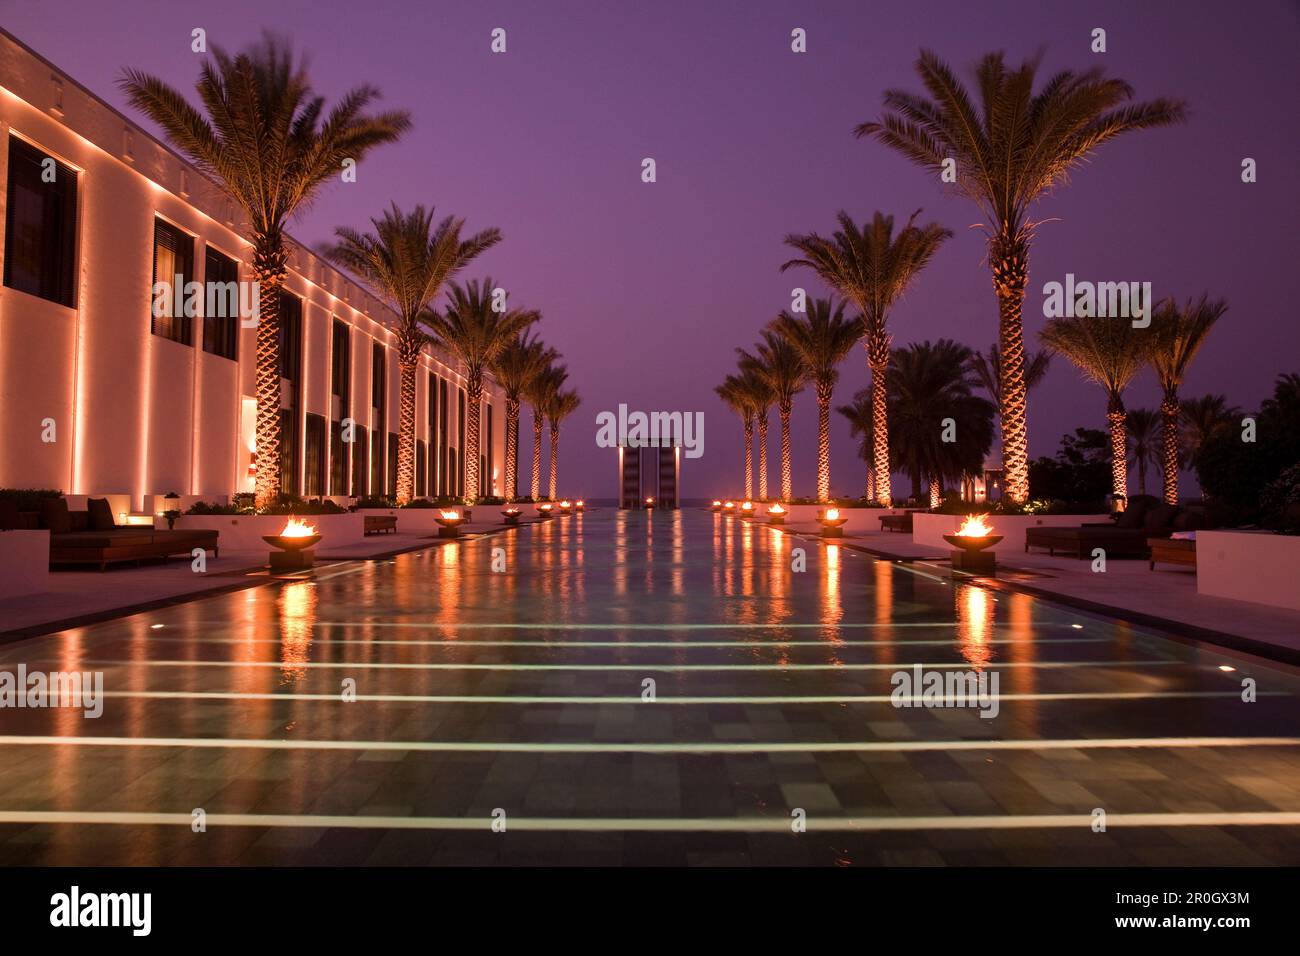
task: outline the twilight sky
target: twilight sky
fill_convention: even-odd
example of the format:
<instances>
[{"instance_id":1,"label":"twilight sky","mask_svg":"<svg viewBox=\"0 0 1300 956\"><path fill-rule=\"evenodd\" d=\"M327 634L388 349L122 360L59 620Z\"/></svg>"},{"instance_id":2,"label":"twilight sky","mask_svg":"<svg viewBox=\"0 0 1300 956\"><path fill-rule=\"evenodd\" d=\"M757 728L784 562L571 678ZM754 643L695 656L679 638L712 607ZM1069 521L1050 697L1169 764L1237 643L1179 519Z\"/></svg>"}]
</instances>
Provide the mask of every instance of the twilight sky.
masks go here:
<instances>
[{"instance_id":1,"label":"twilight sky","mask_svg":"<svg viewBox=\"0 0 1300 956\"><path fill-rule=\"evenodd\" d=\"M975 208L884 147L852 136L854 125L878 116L885 87L919 88L912 65L920 46L931 47L963 73L985 52L1003 48L1014 62L1043 50L1045 71L1100 65L1134 85L1139 99L1167 95L1188 99L1192 118L1182 127L1131 134L1109 144L1061 190L1034 210L1043 224L1033 249L1026 319L1031 342L1042 325L1042 285L1072 272L1081 280L1151 280L1155 297L1209 293L1230 305L1189 375L1185 395L1224 392L1239 406L1255 408L1279 372L1300 370L1300 328L1293 300L1300 192L1295 91L1300 88L1300 13L1287 1L1223 2L818 2L439 2L435 0L230 0L204 5L144 0L63 0L58 4L0 0L0 25L128 114L114 81L127 63L147 70L190 92L199 67L189 31L204 26L210 42L237 50L269 27L310 54L315 86L330 99L362 81L379 86L386 105L413 111L413 131L361 163L357 184L333 184L290 227L308 245L329 239L335 225L365 226L390 200L465 216L472 228L498 225L506 238L464 276L491 274L510 290L512 303L543 310L542 335L564 353L585 402L563 431L561 488L593 497L615 496L613 452L595 447L595 414L624 402L634 409L705 412L705 457L684 467L684 495L734 494L739 488L740 427L711 391L798 284L824 292L811 275L779 274L787 232L828 231L841 207L861 221L877 209L904 218L918 207L956 232L891 315L895 343L948 336L982 349L995 339L997 314ZM1080 425L1104 427L1104 395L1059 359L1030 405L1031 456L1055 453L1061 433ZM815 405L808 391L795 402L795 494L815 491ZM833 416L832 491L859 493L864 472L842 418ZM844 364L836 404L866 385L865 357L860 349ZM1154 407L1158 394L1148 373L1127 394L1128 407ZM490 53L490 31L507 29L508 53ZM1239 179L1243 156L1258 160L1258 183ZM1107 30L1108 53L1090 53L1090 31ZM808 53L791 53L790 30L807 30ZM656 159L658 182L640 182L642 158Z\"/></svg>"}]
</instances>

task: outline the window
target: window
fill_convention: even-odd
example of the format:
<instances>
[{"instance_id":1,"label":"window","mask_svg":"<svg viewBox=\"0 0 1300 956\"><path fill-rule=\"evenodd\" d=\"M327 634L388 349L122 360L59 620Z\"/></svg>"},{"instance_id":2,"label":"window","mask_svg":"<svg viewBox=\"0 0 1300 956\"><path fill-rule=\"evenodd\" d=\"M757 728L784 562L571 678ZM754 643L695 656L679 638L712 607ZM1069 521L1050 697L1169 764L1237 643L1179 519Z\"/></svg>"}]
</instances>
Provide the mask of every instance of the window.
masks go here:
<instances>
[{"instance_id":1,"label":"window","mask_svg":"<svg viewBox=\"0 0 1300 956\"><path fill-rule=\"evenodd\" d=\"M385 350L382 345L374 344L372 351L372 407L382 412L385 406L384 399L386 392L386 375Z\"/></svg>"},{"instance_id":2,"label":"window","mask_svg":"<svg viewBox=\"0 0 1300 956\"><path fill-rule=\"evenodd\" d=\"M431 496L437 494L437 466L439 449L438 436L438 377L431 371L428 375L428 412L427 417L428 431L427 452L428 456L427 471L427 493Z\"/></svg>"},{"instance_id":3,"label":"window","mask_svg":"<svg viewBox=\"0 0 1300 956\"><path fill-rule=\"evenodd\" d=\"M388 436L387 457L387 494L394 497L397 493L398 449L398 435L390 432Z\"/></svg>"},{"instance_id":4,"label":"window","mask_svg":"<svg viewBox=\"0 0 1300 956\"><path fill-rule=\"evenodd\" d=\"M368 440L367 435L367 429L363 426L357 425L354 430L354 440L351 444L350 449L352 472L352 481L351 496L358 497L368 494L366 481Z\"/></svg>"},{"instance_id":5,"label":"window","mask_svg":"<svg viewBox=\"0 0 1300 956\"><path fill-rule=\"evenodd\" d=\"M306 416L306 437L304 483L304 497L319 497L324 494L325 462L325 417L309 412Z\"/></svg>"},{"instance_id":6,"label":"window","mask_svg":"<svg viewBox=\"0 0 1300 956\"><path fill-rule=\"evenodd\" d=\"M343 442L343 427L341 421L333 421L331 425L330 440L330 494L342 496L349 494L347 484L348 470L347 465L348 461L347 454L352 444Z\"/></svg>"},{"instance_id":7,"label":"window","mask_svg":"<svg viewBox=\"0 0 1300 956\"><path fill-rule=\"evenodd\" d=\"M485 403L483 416L485 439L483 445L484 453L482 457L483 463L480 470L480 483L479 491L481 495L489 495L493 494L492 479L492 473L495 466L493 454L494 437L493 428L492 407L491 403Z\"/></svg>"},{"instance_id":8,"label":"window","mask_svg":"<svg viewBox=\"0 0 1300 956\"><path fill-rule=\"evenodd\" d=\"M238 266L234 260L208 246L205 250L205 296L203 334L203 351L228 359L236 360L239 322L239 305Z\"/></svg>"},{"instance_id":9,"label":"window","mask_svg":"<svg viewBox=\"0 0 1300 956\"><path fill-rule=\"evenodd\" d=\"M294 295L281 291L279 299L279 341L281 376L291 382L297 382L301 365L302 351L302 301Z\"/></svg>"},{"instance_id":10,"label":"window","mask_svg":"<svg viewBox=\"0 0 1300 956\"><path fill-rule=\"evenodd\" d=\"M369 494L380 497L384 492L383 473L383 466L386 458L383 446L384 433L376 429L371 432L370 463L370 477Z\"/></svg>"},{"instance_id":11,"label":"window","mask_svg":"<svg viewBox=\"0 0 1300 956\"><path fill-rule=\"evenodd\" d=\"M350 377L350 330L347 324L335 318L333 325L331 387L331 395L340 399L342 414L346 415L348 404Z\"/></svg>"},{"instance_id":12,"label":"window","mask_svg":"<svg viewBox=\"0 0 1300 956\"><path fill-rule=\"evenodd\" d=\"M9 138L8 185L6 206L3 281L6 286L69 307L74 305L76 234L77 173L13 135Z\"/></svg>"},{"instance_id":13,"label":"window","mask_svg":"<svg viewBox=\"0 0 1300 956\"><path fill-rule=\"evenodd\" d=\"M282 494L298 495L298 439L297 416L291 409L282 409L280 415L280 490Z\"/></svg>"},{"instance_id":14,"label":"window","mask_svg":"<svg viewBox=\"0 0 1300 956\"><path fill-rule=\"evenodd\" d=\"M428 495L427 480L427 471L428 453L426 441L418 438L416 442L415 459L415 497L424 497Z\"/></svg>"},{"instance_id":15,"label":"window","mask_svg":"<svg viewBox=\"0 0 1300 956\"><path fill-rule=\"evenodd\" d=\"M464 460L466 441L466 393L464 389L458 389L458 440L457 444L458 454L457 468L454 473L456 477L456 488L455 495L462 498L465 493L465 467Z\"/></svg>"},{"instance_id":16,"label":"window","mask_svg":"<svg viewBox=\"0 0 1300 956\"><path fill-rule=\"evenodd\" d=\"M161 219L155 219L153 267L153 286L151 292L151 328L153 333L185 345L191 345L191 318L185 314L185 293L187 284L192 281L194 242L191 237ZM166 294L155 294L154 290L166 289Z\"/></svg>"},{"instance_id":17,"label":"window","mask_svg":"<svg viewBox=\"0 0 1300 956\"><path fill-rule=\"evenodd\" d=\"M445 379L439 379L439 447L440 455L439 460L441 464L438 481L438 494L445 496L451 493L450 477L452 473L450 465L452 460L449 456L449 395L448 384Z\"/></svg>"}]
</instances>

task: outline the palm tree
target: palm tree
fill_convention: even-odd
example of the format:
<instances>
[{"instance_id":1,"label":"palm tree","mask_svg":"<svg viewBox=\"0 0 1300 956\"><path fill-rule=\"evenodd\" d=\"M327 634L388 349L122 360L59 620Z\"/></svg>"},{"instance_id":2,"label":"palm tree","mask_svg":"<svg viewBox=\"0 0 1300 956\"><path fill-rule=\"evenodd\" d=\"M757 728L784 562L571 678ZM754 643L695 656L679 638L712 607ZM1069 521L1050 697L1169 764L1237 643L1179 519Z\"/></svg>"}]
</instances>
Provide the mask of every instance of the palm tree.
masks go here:
<instances>
[{"instance_id":1,"label":"palm tree","mask_svg":"<svg viewBox=\"0 0 1300 956\"><path fill-rule=\"evenodd\" d=\"M1210 301L1206 293L1197 301L1189 301L1181 309L1173 298L1166 300L1157 308L1153 317L1153 333L1149 361L1155 372L1163 393L1160 409L1162 422L1162 438L1163 498L1166 503L1176 505L1178 501L1179 425L1180 409L1178 391L1194 358L1214 325L1227 309L1225 301Z\"/></svg>"},{"instance_id":2,"label":"palm tree","mask_svg":"<svg viewBox=\"0 0 1300 956\"><path fill-rule=\"evenodd\" d=\"M859 439L858 455L867 465L866 480L864 496L868 501L874 500L874 468L872 463L874 454L872 405L870 391L864 390L855 394L851 404L837 407L837 412L850 422L851 435Z\"/></svg>"},{"instance_id":3,"label":"palm tree","mask_svg":"<svg viewBox=\"0 0 1300 956\"><path fill-rule=\"evenodd\" d=\"M1226 396L1219 394L1209 394L1198 398L1181 400L1180 405L1180 464L1194 469L1198 462L1202 446L1213 435L1239 421L1242 416L1241 408L1228 405Z\"/></svg>"},{"instance_id":4,"label":"palm tree","mask_svg":"<svg viewBox=\"0 0 1300 956\"><path fill-rule=\"evenodd\" d=\"M813 384L818 405L818 462L817 495L819 502L828 502L830 495L829 444L829 410L835 384L838 378L838 366L863 334L863 321L861 315L848 320L844 315L845 299L836 303L830 298L820 298L810 302L806 313L796 315L783 311L768 327L788 342L801 355L807 378ZM880 421L876 418L876 428L880 428ZM873 415L875 410L873 393Z\"/></svg>"},{"instance_id":5,"label":"palm tree","mask_svg":"<svg viewBox=\"0 0 1300 956\"><path fill-rule=\"evenodd\" d=\"M1146 471L1148 463L1155 464L1158 459L1156 440L1158 423L1160 418L1157 413L1149 409L1135 409L1127 411L1126 422L1129 459L1136 464L1138 471L1138 493L1146 496Z\"/></svg>"},{"instance_id":6,"label":"palm tree","mask_svg":"<svg viewBox=\"0 0 1300 956\"><path fill-rule=\"evenodd\" d=\"M559 391L568 377L567 366L558 362L558 354L542 371L525 386L523 396L533 406L533 417L532 426L533 434L531 496L534 501L540 500L541 495L542 441L545 412L555 393Z\"/></svg>"},{"instance_id":7,"label":"palm tree","mask_svg":"<svg viewBox=\"0 0 1300 956\"><path fill-rule=\"evenodd\" d=\"M919 498L921 482L928 483L930 508L938 508L942 502L942 489L945 481L960 482L966 475L982 473L983 463L992 443L995 408L991 402L974 394L975 378L969 370L972 351L966 346L945 338L936 342L924 341L893 350L890 375L890 419L896 431L893 466L911 474L914 498Z\"/></svg>"},{"instance_id":8,"label":"palm tree","mask_svg":"<svg viewBox=\"0 0 1300 956\"><path fill-rule=\"evenodd\" d=\"M414 495L415 453L416 386L419 357L428 339L418 321L449 278L474 258L501 240L500 232L493 227L462 240L463 219L447 216L434 227L434 210L418 205L408 214L401 212L395 203L380 218L371 220L375 232L366 234L343 226L335 230L339 242L326 250L327 256L365 281L392 305L399 318L397 342L400 385L397 491L398 504L406 504Z\"/></svg>"},{"instance_id":9,"label":"palm tree","mask_svg":"<svg viewBox=\"0 0 1300 956\"><path fill-rule=\"evenodd\" d=\"M773 404L777 406L781 431L781 500L788 501L792 498L792 486L790 452L790 421L793 399L804 386L806 374L803 362L797 349L779 335L765 329L760 342L755 347L755 356L742 352L742 359L763 382ZM759 497L765 497L765 484L766 468L764 460L760 465L761 480ZM765 425L760 425L760 440L765 447Z\"/></svg>"},{"instance_id":10,"label":"palm tree","mask_svg":"<svg viewBox=\"0 0 1300 956\"><path fill-rule=\"evenodd\" d=\"M875 419L873 427L875 491L878 500L887 507L891 502L889 431L887 413L887 378L891 340L887 330L888 311L952 232L936 223L915 227L916 210L896 238L893 234L894 218L876 211L870 225L859 228L845 211L838 214L839 228L829 240L816 234L788 235L784 241L803 255L784 264L781 271L797 266L810 268L839 293L854 303L861 312L871 379L870 389Z\"/></svg>"},{"instance_id":11,"label":"palm tree","mask_svg":"<svg viewBox=\"0 0 1300 956\"><path fill-rule=\"evenodd\" d=\"M744 439L744 487L746 499L752 498L753 489L753 457L752 450L755 410L753 402L753 383L742 374L727 375L722 384L714 387L715 394L734 412L742 418Z\"/></svg>"},{"instance_id":12,"label":"palm tree","mask_svg":"<svg viewBox=\"0 0 1300 956\"><path fill-rule=\"evenodd\" d=\"M768 501L768 484L767 441L770 409L777 399L770 379L764 373L762 359L738 347L737 352L742 373L750 383L755 409L759 453L758 458L758 501Z\"/></svg>"},{"instance_id":13,"label":"palm tree","mask_svg":"<svg viewBox=\"0 0 1300 956\"><path fill-rule=\"evenodd\" d=\"M1105 389L1108 397L1107 412L1111 441L1113 495L1127 496L1127 457L1126 418L1122 395L1125 388L1146 362L1151 337L1146 329L1136 329L1129 318L1072 317L1051 319L1041 333L1041 340L1045 346L1063 355L1077 367L1087 379L1094 381Z\"/></svg>"},{"instance_id":14,"label":"palm tree","mask_svg":"<svg viewBox=\"0 0 1300 956\"><path fill-rule=\"evenodd\" d=\"M557 389L550 397L546 407L546 415L549 421L550 449L549 493L552 500L557 497L558 453L561 422L579 407L581 399L575 390Z\"/></svg>"},{"instance_id":15,"label":"palm tree","mask_svg":"<svg viewBox=\"0 0 1300 956\"><path fill-rule=\"evenodd\" d=\"M379 95L375 88L365 85L349 90L326 115L323 97L313 93L304 65L296 62L289 42L269 35L233 57L217 47L201 67L196 88L203 110L193 107L183 94L155 76L126 68L119 83L129 102L160 126L170 141L203 172L213 177L242 208L249 222L253 250L251 268L259 291L256 342L256 504L260 508L273 503L280 493L280 413L279 298L287 273L286 222L297 209L310 202L325 182L339 175L345 161L359 162L373 147L396 140L411 124L404 110L370 114L365 110Z\"/></svg>"},{"instance_id":16,"label":"palm tree","mask_svg":"<svg viewBox=\"0 0 1300 956\"><path fill-rule=\"evenodd\" d=\"M973 71L981 110L951 68L930 51L922 50L915 66L929 97L891 88L884 93L884 113L879 121L860 124L855 131L858 137L870 136L938 176L953 172L957 191L976 203L984 217L994 289L999 303L999 337L1002 373L1001 422L1006 493L1013 502L1022 503L1028 498L1027 391L1022 309L1029 268L1029 252L1037 223L1029 218L1030 209L1104 143L1123 133L1180 122L1186 116L1183 102L1166 99L1134 104L1132 88L1123 80L1105 77L1100 68L1055 73L1034 93L1039 61L1031 58L1009 72L1002 52L987 54Z\"/></svg>"},{"instance_id":17,"label":"palm tree","mask_svg":"<svg viewBox=\"0 0 1300 956\"><path fill-rule=\"evenodd\" d=\"M987 354L976 350L972 355L969 364L970 371L975 375L981 385L991 396L995 405L1000 407L1002 397L1000 353L996 342L989 349ZM1026 352L1024 378L1026 392L1030 391L1043 381L1050 366L1050 352L1043 350L1036 353Z\"/></svg>"},{"instance_id":18,"label":"palm tree","mask_svg":"<svg viewBox=\"0 0 1300 956\"><path fill-rule=\"evenodd\" d=\"M558 353L525 331L513 339L490 366L494 376L505 392L506 400L506 430L505 483L506 495L512 499L518 497L518 462L520 402L534 381L546 372L558 357Z\"/></svg>"},{"instance_id":19,"label":"palm tree","mask_svg":"<svg viewBox=\"0 0 1300 956\"><path fill-rule=\"evenodd\" d=\"M494 291L497 287L490 277L461 285L453 281L448 290L448 302L443 311L428 315L427 321L436 339L465 365L467 425L464 458L466 480L465 493L467 499L474 500L480 496L479 478L480 416L485 371L517 335L541 317L537 311L497 308Z\"/></svg>"}]
</instances>

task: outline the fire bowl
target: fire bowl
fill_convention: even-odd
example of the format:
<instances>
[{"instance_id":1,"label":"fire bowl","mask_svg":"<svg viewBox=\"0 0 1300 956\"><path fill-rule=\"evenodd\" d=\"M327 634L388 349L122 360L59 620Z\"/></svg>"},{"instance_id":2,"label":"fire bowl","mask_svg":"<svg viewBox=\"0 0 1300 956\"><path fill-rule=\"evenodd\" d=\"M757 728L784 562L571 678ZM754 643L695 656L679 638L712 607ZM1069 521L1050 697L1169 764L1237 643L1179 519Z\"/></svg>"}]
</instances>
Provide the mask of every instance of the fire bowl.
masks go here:
<instances>
[{"instance_id":1,"label":"fire bowl","mask_svg":"<svg viewBox=\"0 0 1300 956\"><path fill-rule=\"evenodd\" d=\"M322 539L322 535L317 534L292 536L280 535L263 535L262 539L267 543L284 551L301 551L312 547Z\"/></svg>"},{"instance_id":2,"label":"fire bowl","mask_svg":"<svg viewBox=\"0 0 1300 956\"><path fill-rule=\"evenodd\" d=\"M991 535L975 536L952 534L943 534L943 539L953 546L969 552L979 552L995 545L1002 541L1004 536L1000 535Z\"/></svg>"},{"instance_id":3,"label":"fire bowl","mask_svg":"<svg viewBox=\"0 0 1300 956\"><path fill-rule=\"evenodd\" d=\"M521 514L520 509L508 509L501 512L505 523L509 525L518 525Z\"/></svg>"}]
</instances>

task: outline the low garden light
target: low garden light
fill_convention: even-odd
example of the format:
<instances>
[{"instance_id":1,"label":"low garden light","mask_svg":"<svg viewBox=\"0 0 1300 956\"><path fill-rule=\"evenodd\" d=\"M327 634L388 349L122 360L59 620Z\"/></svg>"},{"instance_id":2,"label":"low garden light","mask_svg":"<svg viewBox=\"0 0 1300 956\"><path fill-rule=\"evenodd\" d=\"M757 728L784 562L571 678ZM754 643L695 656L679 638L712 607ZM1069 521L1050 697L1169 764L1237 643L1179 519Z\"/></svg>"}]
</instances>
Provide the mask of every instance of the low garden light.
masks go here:
<instances>
[{"instance_id":1,"label":"low garden light","mask_svg":"<svg viewBox=\"0 0 1300 956\"><path fill-rule=\"evenodd\" d=\"M521 514L521 509L513 505L509 505L501 511L505 524L510 525L518 525Z\"/></svg>"},{"instance_id":2,"label":"low garden light","mask_svg":"<svg viewBox=\"0 0 1300 956\"><path fill-rule=\"evenodd\" d=\"M727 501L723 503L722 510L724 514L731 515L735 515L735 503L732 501Z\"/></svg>"},{"instance_id":3,"label":"low garden light","mask_svg":"<svg viewBox=\"0 0 1300 956\"><path fill-rule=\"evenodd\" d=\"M558 506L560 515L567 516L572 513L572 502L566 499L559 502Z\"/></svg>"},{"instance_id":4,"label":"low garden light","mask_svg":"<svg viewBox=\"0 0 1300 956\"><path fill-rule=\"evenodd\" d=\"M645 498L645 506L646 510L653 510L655 504L655 500L653 496Z\"/></svg>"},{"instance_id":5,"label":"low garden light","mask_svg":"<svg viewBox=\"0 0 1300 956\"><path fill-rule=\"evenodd\" d=\"M585 511L585 500L580 499L574 502L574 512L581 513Z\"/></svg>"},{"instance_id":6,"label":"low garden light","mask_svg":"<svg viewBox=\"0 0 1300 956\"><path fill-rule=\"evenodd\" d=\"M460 512L453 510L442 510L434 519L440 526L438 534L438 538L448 538L453 539L458 537L459 527L464 519Z\"/></svg>"},{"instance_id":7,"label":"low garden light","mask_svg":"<svg viewBox=\"0 0 1300 956\"><path fill-rule=\"evenodd\" d=\"M544 502L537 505L537 509L542 519L548 519L552 517L553 507L552 503L548 502Z\"/></svg>"},{"instance_id":8,"label":"low garden light","mask_svg":"<svg viewBox=\"0 0 1300 956\"><path fill-rule=\"evenodd\" d=\"M953 569L971 573L991 575L996 571L995 553L989 549L1003 540L1003 536L994 533L994 529L985 521L986 515L968 515L955 533L943 535L944 540L954 546L950 556Z\"/></svg>"},{"instance_id":9,"label":"low garden light","mask_svg":"<svg viewBox=\"0 0 1300 956\"><path fill-rule=\"evenodd\" d=\"M847 516L842 516L837 508L828 508L818 516L817 520L822 526L821 537L826 538L843 538L843 526L847 521Z\"/></svg>"},{"instance_id":10,"label":"low garden light","mask_svg":"<svg viewBox=\"0 0 1300 956\"><path fill-rule=\"evenodd\" d=\"M269 565L271 573L290 573L312 569L314 562L314 547L322 538L315 527L291 516L280 534L274 535L263 535L263 540L277 549L269 553Z\"/></svg>"},{"instance_id":11,"label":"low garden light","mask_svg":"<svg viewBox=\"0 0 1300 956\"><path fill-rule=\"evenodd\" d=\"M714 513L718 513L722 510L723 504L721 500L713 500L710 506L709 510Z\"/></svg>"},{"instance_id":12,"label":"low garden light","mask_svg":"<svg viewBox=\"0 0 1300 956\"><path fill-rule=\"evenodd\" d=\"M753 502L747 500L741 504L740 509L742 516L748 518L753 516L755 512L755 507Z\"/></svg>"},{"instance_id":13,"label":"low garden light","mask_svg":"<svg viewBox=\"0 0 1300 956\"><path fill-rule=\"evenodd\" d=\"M769 506L767 510L769 525L784 525L787 513L787 510L778 502Z\"/></svg>"}]
</instances>

